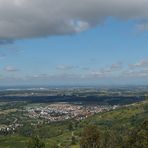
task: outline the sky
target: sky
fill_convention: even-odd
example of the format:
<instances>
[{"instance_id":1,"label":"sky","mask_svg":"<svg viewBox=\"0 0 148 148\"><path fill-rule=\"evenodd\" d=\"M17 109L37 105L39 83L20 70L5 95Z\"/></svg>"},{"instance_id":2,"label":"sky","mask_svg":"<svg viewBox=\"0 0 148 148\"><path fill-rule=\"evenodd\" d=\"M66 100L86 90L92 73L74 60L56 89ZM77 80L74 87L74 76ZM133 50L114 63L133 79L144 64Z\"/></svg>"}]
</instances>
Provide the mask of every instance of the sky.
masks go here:
<instances>
[{"instance_id":1,"label":"sky","mask_svg":"<svg viewBox=\"0 0 148 148\"><path fill-rule=\"evenodd\" d=\"M117 85L148 85L148 0L74 0L0 0L0 86L33 85Z\"/></svg>"}]
</instances>

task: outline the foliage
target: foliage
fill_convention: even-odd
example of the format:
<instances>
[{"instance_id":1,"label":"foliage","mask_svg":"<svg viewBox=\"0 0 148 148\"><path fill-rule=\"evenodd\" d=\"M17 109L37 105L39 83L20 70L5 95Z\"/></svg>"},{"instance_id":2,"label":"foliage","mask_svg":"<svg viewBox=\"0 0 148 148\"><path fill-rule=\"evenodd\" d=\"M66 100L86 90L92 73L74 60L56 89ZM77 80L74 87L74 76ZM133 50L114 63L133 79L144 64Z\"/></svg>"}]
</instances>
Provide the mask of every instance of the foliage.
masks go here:
<instances>
[{"instance_id":1,"label":"foliage","mask_svg":"<svg viewBox=\"0 0 148 148\"><path fill-rule=\"evenodd\" d=\"M93 125L89 125L91 126L86 127L83 132L82 135L81 141L80 142L81 148L99 148L100 146L101 141L100 138L100 132L97 127L98 126Z\"/></svg>"},{"instance_id":2,"label":"foliage","mask_svg":"<svg viewBox=\"0 0 148 148\"><path fill-rule=\"evenodd\" d=\"M127 141L127 148L138 148L142 147L143 148L147 148L148 146L148 120L145 120L139 127L132 130Z\"/></svg>"},{"instance_id":3,"label":"foliage","mask_svg":"<svg viewBox=\"0 0 148 148\"><path fill-rule=\"evenodd\" d=\"M37 137L33 137L29 140L28 144L28 148L45 148L45 146L44 142L43 142Z\"/></svg>"},{"instance_id":4,"label":"foliage","mask_svg":"<svg viewBox=\"0 0 148 148\"><path fill-rule=\"evenodd\" d=\"M76 144L76 140L75 136L72 136L71 139L71 143L72 145Z\"/></svg>"},{"instance_id":5,"label":"foliage","mask_svg":"<svg viewBox=\"0 0 148 148\"><path fill-rule=\"evenodd\" d=\"M123 133L120 131L118 131L118 132L113 129L107 130L103 133L100 132L102 131L99 131L98 127L93 125L92 127L92 125L85 128L82 134L82 137L80 143L81 148L147 148L148 146L148 120L144 120L139 126L132 129L128 132Z\"/></svg>"}]
</instances>

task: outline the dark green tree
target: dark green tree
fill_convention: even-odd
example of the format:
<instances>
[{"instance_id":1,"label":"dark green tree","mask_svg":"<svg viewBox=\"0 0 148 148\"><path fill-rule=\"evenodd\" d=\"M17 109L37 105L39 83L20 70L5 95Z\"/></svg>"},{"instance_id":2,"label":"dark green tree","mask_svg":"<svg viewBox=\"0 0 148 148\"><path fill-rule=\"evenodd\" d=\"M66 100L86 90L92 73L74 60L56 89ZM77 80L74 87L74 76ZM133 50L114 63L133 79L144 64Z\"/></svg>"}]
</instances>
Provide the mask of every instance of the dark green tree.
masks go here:
<instances>
[{"instance_id":1,"label":"dark green tree","mask_svg":"<svg viewBox=\"0 0 148 148\"><path fill-rule=\"evenodd\" d=\"M76 144L76 140L75 136L72 136L71 139L71 143L72 145Z\"/></svg>"},{"instance_id":2,"label":"dark green tree","mask_svg":"<svg viewBox=\"0 0 148 148\"><path fill-rule=\"evenodd\" d=\"M144 120L146 121L142 122L142 124L140 124L140 126L132 130L127 141L126 146L128 148L148 148L148 120Z\"/></svg>"},{"instance_id":3,"label":"dark green tree","mask_svg":"<svg viewBox=\"0 0 148 148\"><path fill-rule=\"evenodd\" d=\"M36 136L37 137L33 137L29 140L28 145L28 147L26 148L45 148L45 145L43 141L41 140Z\"/></svg>"},{"instance_id":4,"label":"dark green tree","mask_svg":"<svg viewBox=\"0 0 148 148\"><path fill-rule=\"evenodd\" d=\"M97 127L98 126L93 125L89 125L91 126L86 127L83 132L82 135L80 142L80 147L83 148L100 148L101 146L100 132Z\"/></svg>"},{"instance_id":5,"label":"dark green tree","mask_svg":"<svg viewBox=\"0 0 148 148\"><path fill-rule=\"evenodd\" d=\"M71 122L69 122L68 126L68 130L71 131L73 130L73 123Z\"/></svg>"}]
</instances>

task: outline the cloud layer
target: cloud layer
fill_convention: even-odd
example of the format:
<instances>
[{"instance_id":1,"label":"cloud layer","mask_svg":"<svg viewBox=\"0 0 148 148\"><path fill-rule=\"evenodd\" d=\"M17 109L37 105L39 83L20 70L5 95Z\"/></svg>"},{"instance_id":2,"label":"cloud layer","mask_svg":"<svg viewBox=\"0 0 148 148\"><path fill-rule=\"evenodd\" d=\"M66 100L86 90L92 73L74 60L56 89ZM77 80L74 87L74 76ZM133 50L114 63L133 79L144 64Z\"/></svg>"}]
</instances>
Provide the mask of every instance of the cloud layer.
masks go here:
<instances>
[{"instance_id":1,"label":"cloud layer","mask_svg":"<svg viewBox=\"0 0 148 148\"><path fill-rule=\"evenodd\" d=\"M148 19L148 1L146 0L104 0L10 0L0 0L0 43L5 43L10 42L17 39L27 38L46 37L52 35L59 35L72 34L83 31L90 28L98 25L103 22L106 18L111 16L116 18L125 20L132 19Z\"/></svg>"},{"instance_id":2,"label":"cloud layer","mask_svg":"<svg viewBox=\"0 0 148 148\"><path fill-rule=\"evenodd\" d=\"M59 84L108 84L147 84L148 82L148 63L146 59L142 59L130 65L129 65L119 62L111 64L112 65L105 66L102 68L95 68L89 67L87 68L79 66L65 65L58 65L54 71L49 71L48 73L20 74L23 70L16 67L10 65L5 67L2 69L0 69L0 80L1 84L7 85L12 84L49 84L54 84L52 85Z\"/></svg>"}]
</instances>

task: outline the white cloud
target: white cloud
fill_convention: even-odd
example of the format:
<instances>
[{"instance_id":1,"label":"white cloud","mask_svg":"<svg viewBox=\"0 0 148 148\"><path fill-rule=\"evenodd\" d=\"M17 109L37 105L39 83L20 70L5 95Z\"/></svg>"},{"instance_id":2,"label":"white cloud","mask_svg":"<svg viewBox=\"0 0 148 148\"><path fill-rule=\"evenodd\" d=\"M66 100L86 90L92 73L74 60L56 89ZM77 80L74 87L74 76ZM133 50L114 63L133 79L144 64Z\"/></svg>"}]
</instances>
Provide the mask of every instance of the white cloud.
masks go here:
<instances>
[{"instance_id":1,"label":"white cloud","mask_svg":"<svg viewBox=\"0 0 148 148\"><path fill-rule=\"evenodd\" d=\"M122 68L122 63L120 62L118 63L112 64L110 68L111 71L121 70L123 67Z\"/></svg>"},{"instance_id":2,"label":"white cloud","mask_svg":"<svg viewBox=\"0 0 148 148\"><path fill-rule=\"evenodd\" d=\"M60 65L55 68L58 70L67 71L72 70L78 68L77 66L65 65Z\"/></svg>"},{"instance_id":3,"label":"white cloud","mask_svg":"<svg viewBox=\"0 0 148 148\"><path fill-rule=\"evenodd\" d=\"M120 62L116 63L115 63L108 67L105 67L101 69L97 70L95 70L91 71L91 75L94 76L102 77L111 76L118 74L119 74L119 71L120 73L123 68L122 63Z\"/></svg>"},{"instance_id":4,"label":"white cloud","mask_svg":"<svg viewBox=\"0 0 148 148\"><path fill-rule=\"evenodd\" d=\"M12 66L6 66L4 69L5 71L10 72L15 72L20 70Z\"/></svg>"},{"instance_id":5,"label":"white cloud","mask_svg":"<svg viewBox=\"0 0 148 148\"><path fill-rule=\"evenodd\" d=\"M134 64L129 65L131 69L132 68L139 68L148 67L148 60L147 59L143 59L138 62Z\"/></svg>"},{"instance_id":6,"label":"white cloud","mask_svg":"<svg viewBox=\"0 0 148 148\"><path fill-rule=\"evenodd\" d=\"M9 43L16 39L29 38L42 37L46 37L52 35L58 35L71 34L83 31L87 29L95 26L101 23L108 17L112 16L118 19L128 20L129 19L135 19L139 20L144 19L148 19L148 1L146 0L87 0L0 0L0 43ZM141 26L140 28L146 28Z\"/></svg>"},{"instance_id":7,"label":"white cloud","mask_svg":"<svg viewBox=\"0 0 148 148\"><path fill-rule=\"evenodd\" d=\"M148 69L143 69L141 70L127 70L122 73L122 76L128 78L139 78L139 77L143 78L147 77L148 79Z\"/></svg>"},{"instance_id":8,"label":"white cloud","mask_svg":"<svg viewBox=\"0 0 148 148\"><path fill-rule=\"evenodd\" d=\"M74 32L78 33L76 32L81 32L86 30L90 28L90 26L88 22L77 20L71 20L69 23L69 24L74 30Z\"/></svg>"}]
</instances>

